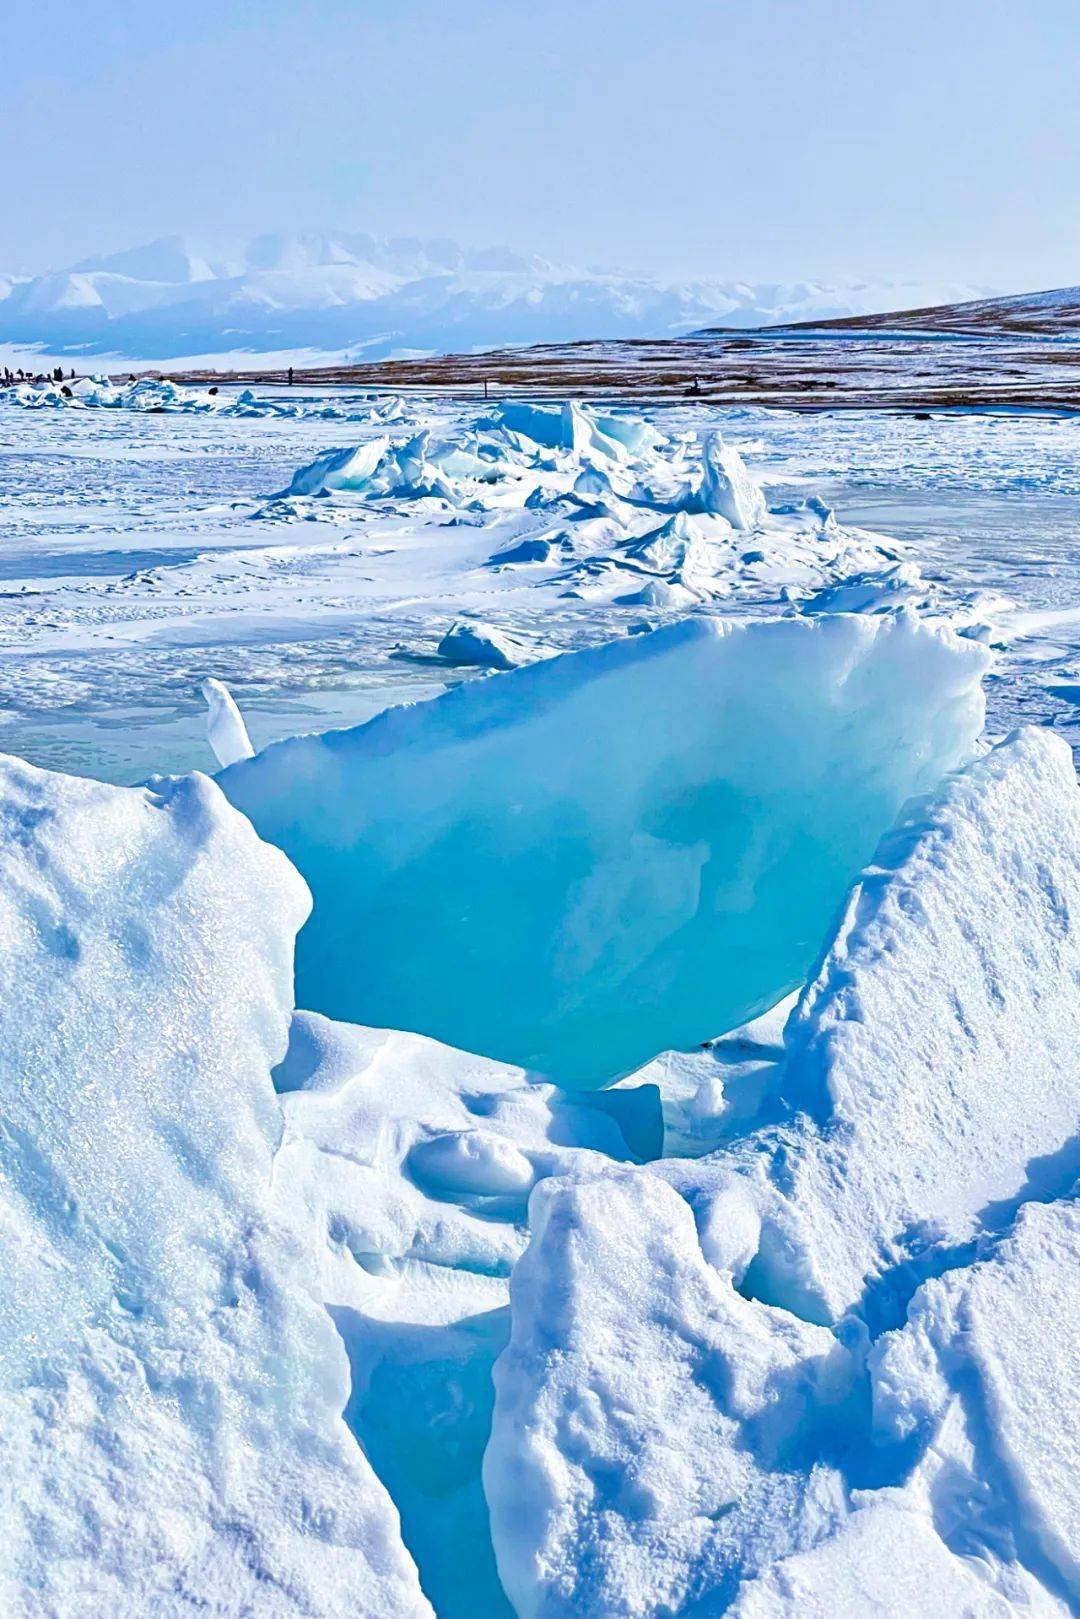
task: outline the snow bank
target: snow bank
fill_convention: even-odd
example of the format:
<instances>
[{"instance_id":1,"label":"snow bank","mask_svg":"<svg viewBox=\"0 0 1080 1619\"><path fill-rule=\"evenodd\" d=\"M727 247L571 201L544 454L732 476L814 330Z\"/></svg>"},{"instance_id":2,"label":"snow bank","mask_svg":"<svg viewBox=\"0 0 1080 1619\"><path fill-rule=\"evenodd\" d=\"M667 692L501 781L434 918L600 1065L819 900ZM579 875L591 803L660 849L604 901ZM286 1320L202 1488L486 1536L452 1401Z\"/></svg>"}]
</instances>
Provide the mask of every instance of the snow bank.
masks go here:
<instances>
[{"instance_id":1,"label":"snow bank","mask_svg":"<svg viewBox=\"0 0 1080 1619\"><path fill-rule=\"evenodd\" d=\"M903 1303L928 1253L965 1242L987 1225L998 1225L1019 1198L1059 1191L1078 1170L1076 1077L1080 1027L1080 798L1068 746L1047 730L1028 729L992 751L905 814L849 897L844 917L787 1028L784 1093L805 1123L784 1140L774 1180L782 1189L767 1224L754 1281L767 1297L802 1297L804 1310L836 1316L857 1304L885 1322Z\"/></svg>"},{"instance_id":2,"label":"snow bank","mask_svg":"<svg viewBox=\"0 0 1080 1619\"><path fill-rule=\"evenodd\" d=\"M3 760L0 764L0 1163L2 1274L0 1333L3 1564L7 1613L180 1616L195 1610L255 1616L421 1614L429 1611L400 1540L394 1510L339 1418L348 1388L340 1342L308 1287L303 1260L272 1216L269 1178L282 1123L269 1072L285 1050L294 936L309 903L298 876L202 776L161 783L152 790L117 789Z\"/></svg>"},{"instance_id":3,"label":"snow bank","mask_svg":"<svg viewBox=\"0 0 1080 1619\"><path fill-rule=\"evenodd\" d=\"M803 979L839 897L902 802L969 756L981 725L984 649L908 620L837 618L732 624L706 618L548 661L379 717L361 728L283 742L222 774L221 785L267 837L289 851L312 886L317 906L297 949L300 999L332 1015L421 1032L580 1085L611 1079L671 1047L692 1045L769 1006Z\"/></svg>"},{"instance_id":4,"label":"snow bank","mask_svg":"<svg viewBox=\"0 0 1080 1619\"><path fill-rule=\"evenodd\" d=\"M907 1327L880 1340L868 1358L858 1332L835 1333L739 1295L729 1273L706 1262L692 1209L650 1171L622 1168L545 1183L532 1199L533 1237L513 1275L510 1343L495 1364L496 1401L484 1472L500 1574L520 1616L553 1619L596 1613L636 1616L729 1613L743 1619L931 1619L955 1613L997 1619L1020 1613L1065 1619L1080 1581L1080 1448L1072 1419L1080 1221L1076 1203L1026 1207L1011 1234L980 1261L927 1284L914 1299Z\"/></svg>"},{"instance_id":5,"label":"snow bank","mask_svg":"<svg viewBox=\"0 0 1080 1619\"><path fill-rule=\"evenodd\" d=\"M923 605L931 595L931 586L923 577L917 563L906 561L893 564L887 568L861 571L815 593L800 605L800 611L809 615L840 612L880 613L906 606L912 608Z\"/></svg>"},{"instance_id":6,"label":"snow bank","mask_svg":"<svg viewBox=\"0 0 1080 1619\"><path fill-rule=\"evenodd\" d=\"M723 1612L739 1579L810 1541L845 1511L841 1483L830 1467L799 1467L797 1459L816 1400L827 1406L844 1399L850 1378L849 1358L829 1332L744 1299L702 1256L690 1209L667 1185L648 1174L608 1174L586 1181L547 1182L532 1197L533 1241L512 1275L512 1340L495 1367L496 1407L483 1473L500 1573L520 1619L598 1614L641 1618Z\"/></svg>"}]
</instances>

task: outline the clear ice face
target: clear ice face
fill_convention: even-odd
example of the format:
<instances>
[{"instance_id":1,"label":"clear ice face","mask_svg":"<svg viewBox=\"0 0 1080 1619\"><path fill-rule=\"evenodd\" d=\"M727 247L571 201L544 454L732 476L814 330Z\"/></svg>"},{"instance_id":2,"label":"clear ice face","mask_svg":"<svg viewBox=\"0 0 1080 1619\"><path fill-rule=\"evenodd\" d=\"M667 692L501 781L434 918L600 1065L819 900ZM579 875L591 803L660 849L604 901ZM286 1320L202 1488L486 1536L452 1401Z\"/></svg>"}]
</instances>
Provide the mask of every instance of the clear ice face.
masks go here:
<instances>
[{"instance_id":1,"label":"clear ice face","mask_svg":"<svg viewBox=\"0 0 1080 1619\"><path fill-rule=\"evenodd\" d=\"M836 619L727 625L705 618L476 684L349 731L285 742L221 775L222 786L266 838L287 850L312 887L316 909L297 946L298 1003L343 1019L418 1032L581 1086L601 1084L671 1047L686 1048L763 1010L804 979L844 891L901 805L969 756L982 722L983 649L905 620Z\"/></svg>"}]
</instances>

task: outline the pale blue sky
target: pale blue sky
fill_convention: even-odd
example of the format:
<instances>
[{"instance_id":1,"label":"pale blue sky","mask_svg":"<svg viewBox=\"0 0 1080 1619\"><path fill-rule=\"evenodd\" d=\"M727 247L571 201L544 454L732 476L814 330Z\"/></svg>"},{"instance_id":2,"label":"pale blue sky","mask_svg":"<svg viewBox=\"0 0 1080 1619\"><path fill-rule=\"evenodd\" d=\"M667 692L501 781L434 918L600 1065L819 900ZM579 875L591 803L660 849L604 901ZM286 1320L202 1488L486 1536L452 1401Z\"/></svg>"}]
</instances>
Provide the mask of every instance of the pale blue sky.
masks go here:
<instances>
[{"instance_id":1,"label":"pale blue sky","mask_svg":"<svg viewBox=\"0 0 1080 1619\"><path fill-rule=\"evenodd\" d=\"M1080 280L1080 13L1074 0L712 0L191 0L7 0L0 15L0 269L38 270L177 230L214 245L263 230L346 228L455 236L469 246L498 241L578 264L601 262L660 273L772 279L859 274L965 280L1018 289Z\"/></svg>"}]
</instances>

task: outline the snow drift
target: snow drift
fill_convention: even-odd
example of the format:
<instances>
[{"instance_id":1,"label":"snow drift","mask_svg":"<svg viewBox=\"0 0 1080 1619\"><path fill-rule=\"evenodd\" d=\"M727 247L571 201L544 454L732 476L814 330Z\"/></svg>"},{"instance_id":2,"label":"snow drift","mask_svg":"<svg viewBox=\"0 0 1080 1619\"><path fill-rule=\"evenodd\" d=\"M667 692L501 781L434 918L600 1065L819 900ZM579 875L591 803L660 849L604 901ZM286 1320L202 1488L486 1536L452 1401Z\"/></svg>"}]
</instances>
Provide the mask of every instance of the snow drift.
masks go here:
<instances>
[{"instance_id":1,"label":"snow drift","mask_svg":"<svg viewBox=\"0 0 1080 1619\"><path fill-rule=\"evenodd\" d=\"M1080 1032L1080 798L1068 745L1045 730L1028 729L958 774L926 802L914 805L884 841L848 901L840 926L787 1026L783 1092L798 1125L762 1142L752 1173L770 1165L763 1195L764 1227L750 1282L761 1296L799 1300L801 1311L824 1320L856 1307L886 1326L902 1311L912 1287L946 1253L1004 1222L1024 1197L1061 1194L1080 1172L1076 1086Z\"/></svg>"},{"instance_id":2,"label":"snow drift","mask_svg":"<svg viewBox=\"0 0 1080 1619\"><path fill-rule=\"evenodd\" d=\"M805 977L837 901L902 802L969 757L981 726L984 649L905 619L835 618L731 624L705 618L532 666L378 718L357 729L284 742L223 773L220 785L266 837L288 851L313 888L316 912L298 944L299 1000L338 1018L419 1031L577 1085L601 1083L668 1048L701 1041L770 1005Z\"/></svg>"}]
</instances>

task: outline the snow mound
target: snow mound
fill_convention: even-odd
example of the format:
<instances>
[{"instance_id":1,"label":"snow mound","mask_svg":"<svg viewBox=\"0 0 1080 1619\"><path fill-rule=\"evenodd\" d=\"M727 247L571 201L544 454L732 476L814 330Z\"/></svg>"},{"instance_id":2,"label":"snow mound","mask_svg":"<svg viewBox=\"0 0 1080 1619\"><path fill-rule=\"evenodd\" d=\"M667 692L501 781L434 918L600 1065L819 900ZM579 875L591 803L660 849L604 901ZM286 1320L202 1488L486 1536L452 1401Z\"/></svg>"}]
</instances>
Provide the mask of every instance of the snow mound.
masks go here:
<instances>
[{"instance_id":1,"label":"snow mound","mask_svg":"<svg viewBox=\"0 0 1080 1619\"><path fill-rule=\"evenodd\" d=\"M702 1256L690 1208L666 1184L648 1174L612 1172L591 1180L545 1182L532 1199L532 1242L512 1275L512 1339L495 1367L496 1405L483 1471L500 1573L519 1617L617 1614L630 1619L723 1612L739 1579L806 1543L845 1510L840 1480L829 1467L800 1468L794 1458L815 1403L836 1404L846 1393L851 1374L846 1353L829 1332L745 1299Z\"/></svg>"},{"instance_id":2,"label":"snow mound","mask_svg":"<svg viewBox=\"0 0 1080 1619\"><path fill-rule=\"evenodd\" d=\"M980 1262L928 1283L914 1297L904 1329L885 1336L874 1353L874 1410L879 1427L906 1441L913 1435L948 1466L954 1533L971 1535L973 1524L987 1541L1010 1545L1048 1589L1066 1601L1080 1589L1080 1441L1075 1418L1075 1393L1080 1377L1080 1349L1074 1327L1080 1313L1080 1211L1074 1195L1048 1206L1029 1202L1021 1211L1011 1232Z\"/></svg>"},{"instance_id":3,"label":"snow mound","mask_svg":"<svg viewBox=\"0 0 1080 1619\"><path fill-rule=\"evenodd\" d=\"M263 834L288 852L311 884L317 906L297 948L299 999L331 1015L425 1033L576 1085L594 1085L636 1068L661 1050L694 1044L763 1010L804 979L839 898L906 797L929 788L970 754L982 723L984 648L908 619L839 617L728 624L704 618L530 666L379 717L357 729L286 741L223 773L220 784Z\"/></svg>"},{"instance_id":4,"label":"snow mound","mask_svg":"<svg viewBox=\"0 0 1080 1619\"><path fill-rule=\"evenodd\" d=\"M0 764L0 953L5 991L0 1007L0 1208L4 1285L0 1302L0 1439L5 1457L0 1501L10 1613L178 1616L199 1609L266 1617L428 1613L390 1502L339 1418L348 1385L340 1342L308 1287L303 1259L273 1215L269 1186L282 1120L269 1075L286 1044L294 935L309 909L306 889L280 853L264 845L208 779L196 776L142 790L112 788L2 760Z\"/></svg>"},{"instance_id":5,"label":"snow mound","mask_svg":"<svg viewBox=\"0 0 1080 1619\"><path fill-rule=\"evenodd\" d=\"M800 612L809 615L842 612L877 613L924 605L930 596L932 587L923 579L919 566L911 561L903 561L880 570L869 570L856 573L815 593L800 605Z\"/></svg>"},{"instance_id":6,"label":"snow mound","mask_svg":"<svg viewBox=\"0 0 1080 1619\"><path fill-rule=\"evenodd\" d=\"M537 655L534 647L521 636L477 623L458 621L453 624L440 641L437 649L438 655L448 662L458 666L476 667L506 671L528 662Z\"/></svg>"}]
</instances>

